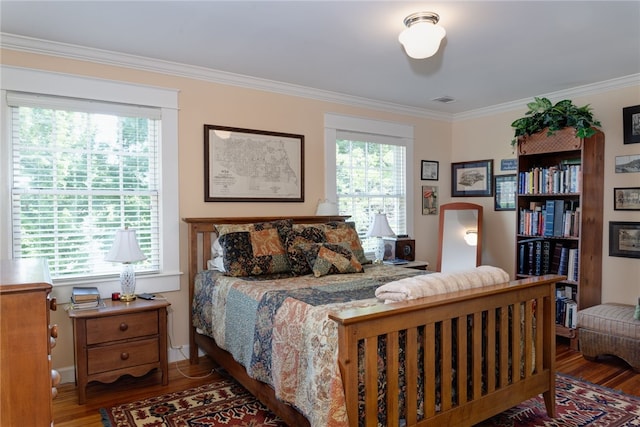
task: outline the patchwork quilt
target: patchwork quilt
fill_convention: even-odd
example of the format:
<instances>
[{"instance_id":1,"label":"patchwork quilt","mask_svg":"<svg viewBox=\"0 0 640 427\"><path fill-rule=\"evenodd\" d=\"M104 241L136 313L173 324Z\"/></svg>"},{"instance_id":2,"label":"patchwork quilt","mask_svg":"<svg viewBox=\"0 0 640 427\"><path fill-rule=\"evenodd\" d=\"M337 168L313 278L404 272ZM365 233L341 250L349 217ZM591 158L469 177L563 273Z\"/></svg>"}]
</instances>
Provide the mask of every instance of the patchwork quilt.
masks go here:
<instances>
[{"instance_id":1,"label":"patchwork quilt","mask_svg":"<svg viewBox=\"0 0 640 427\"><path fill-rule=\"evenodd\" d=\"M196 276L193 310L194 325L200 332L213 338L220 347L226 350L245 367L249 375L272 386L278 399L291 404L309 419L311 426L331 427L348 425L342 383L337 361L338 351L337 325L327 317L331 311L382 304L375 298L375 290L385 283L425 273L421 271L383 265L366 265L363 273L333 275L314 277L310 275L293 277L283 275L277 276L231 277L215 271L203 271Z\"/></svg>"}]
</instances>

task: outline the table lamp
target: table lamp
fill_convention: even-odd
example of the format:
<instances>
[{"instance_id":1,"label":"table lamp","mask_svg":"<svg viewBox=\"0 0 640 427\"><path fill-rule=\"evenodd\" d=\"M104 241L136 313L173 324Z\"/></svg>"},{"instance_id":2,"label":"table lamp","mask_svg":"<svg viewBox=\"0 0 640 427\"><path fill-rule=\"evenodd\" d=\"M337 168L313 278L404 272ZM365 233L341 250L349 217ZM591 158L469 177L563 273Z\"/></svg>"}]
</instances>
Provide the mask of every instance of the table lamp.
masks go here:
<instances>
[{"instance_id":1,"label":"table lamp","mask_svg":"<svg viewBox=\"0 0 640 427\"><path fill-rule=\"evenodd\" d=\"M135 287L136 283L135 272L132 263L144 260L147 258L140 249L138 243L135 230L126 228L118 231L117 230L113 246L104 260L112 262L119 262L123 264L123 268L120 275L121 293L120 300L126 302L135 300Z\"/></svg>"},{"instance_id":2,"label":"table lamp","mask_svg":"<svg viewBox=\"0 0 640 427\"><path fill-rule=\"evenodd\" d=\"M376 250L374 263L378 264L382 263L383 258L384 254L384 244L383 237L392 237L396 235L390 227L385 213L379 213L375 214L374 218L366 235L368 237L378 237L378 246Z\"/></svg>"}]
</instances>

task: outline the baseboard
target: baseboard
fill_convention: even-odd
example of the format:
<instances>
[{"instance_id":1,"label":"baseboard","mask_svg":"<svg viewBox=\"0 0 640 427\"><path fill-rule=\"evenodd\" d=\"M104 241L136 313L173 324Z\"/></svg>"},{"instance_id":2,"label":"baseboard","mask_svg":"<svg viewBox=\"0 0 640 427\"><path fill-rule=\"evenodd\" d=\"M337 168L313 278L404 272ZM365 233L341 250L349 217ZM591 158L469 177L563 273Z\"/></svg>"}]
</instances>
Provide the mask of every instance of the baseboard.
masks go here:
<instances>
[{"instance_id":1,"label":"baseboard","mask_svg":"<svg viewBox=\"0 0 640 427\"><path fill-rule=\"evenodd\" d=\"M168 359L169 363L177 362L184 360L188 360L189 356L189 345L185 345L177 348L169 348L168 355ZM67 367L62 367L56 369L60 375L62 384L67 383L75 383L75 366L69 366ZM200 356L204 356L204 353L200 351Z\"/></svg>"}]
</instances>

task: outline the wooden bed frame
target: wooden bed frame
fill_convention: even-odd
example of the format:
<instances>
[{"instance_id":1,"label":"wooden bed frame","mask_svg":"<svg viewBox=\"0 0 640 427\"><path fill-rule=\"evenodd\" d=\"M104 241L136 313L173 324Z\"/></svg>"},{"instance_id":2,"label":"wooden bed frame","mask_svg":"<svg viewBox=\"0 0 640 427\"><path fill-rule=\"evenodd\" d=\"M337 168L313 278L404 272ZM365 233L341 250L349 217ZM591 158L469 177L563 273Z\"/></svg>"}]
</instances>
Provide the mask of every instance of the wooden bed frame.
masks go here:
<instances>
[{"instance_id":1,"label":"wooden bed frame","mask_svg":"<svg viewBox=\"0 0 640 427\"><path fill-rule=\"evenodd\" d=\"M358 421L364 418L366 426L377 426L378 340L385 337L387 344L387 376L386 402L388 426L397 426L402 418L408 426L444 425L471 426L542 393L548 415L555 418L555 283L563 280L563 276L547 275L417 300L333 313L330 317L339 324L339 365L344 385L347 410L351 426L358 426ZM190 362L198 364L198 347L202 350L290 426L309 426L308 420L292 406L277 400L271 387L248 376L244 368L210 338L200 334L191 325L190 336ZM211 241L216 237L214 224L249 223L291 218L295 223L317 223L346 220L345 216L300 216L296 217L256 217L184 218L189 225L189 298L193 300L195 275L205 268L210 257ZM398 334L406 330L406 413L400 414L398 395ZM422 332L424 365L424 400L418 403L417 385L419 369L417 336ZM364 360L365 395L364 410L358 408L358 360ZM457 342L453 343L451 331L458 325L467 325L468 316L473 319L465 334L457 333ZM440 332L442 353L437 355L433 344L437 328ZM435 360L441 360L441 387L436 384ZM424 406L424 419L417 420L417 406ZM364 357L358 355L359 341L363 341ZM440 409L436 411L435 393L440 395ZM482 341L496 351L483 351ZM452 348L455 344L458 350L454 361ZM497 331L483 337L483 322L485 331ZM457 390L457 399L452 397L452 390ZM510 312L509 316L496 314ZM469 375L474 380L466 382Z\"/></svg>"}]
</instances>

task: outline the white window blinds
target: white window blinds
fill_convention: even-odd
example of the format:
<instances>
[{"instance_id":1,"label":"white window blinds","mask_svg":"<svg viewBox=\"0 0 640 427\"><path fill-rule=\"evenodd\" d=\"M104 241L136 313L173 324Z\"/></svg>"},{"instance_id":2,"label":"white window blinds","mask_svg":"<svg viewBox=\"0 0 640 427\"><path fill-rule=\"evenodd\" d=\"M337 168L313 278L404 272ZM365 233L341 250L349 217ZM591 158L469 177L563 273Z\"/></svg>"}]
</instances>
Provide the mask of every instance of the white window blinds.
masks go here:
<instances>
[{"instance_id":1,"label":"white window blinds","mask_svg":"<svg viewBox=\"0 0 640 427\"><path fill-rule=\"evenodd\" d=\"M11 121L11 176L12 248L14 257L44 257L48 259L52 278L61 279L107 275L120 272L121 266L104 261L105 254L109 251L117 229L127 226L136 230L141 249L148 259L136 265L137 272L156 272L160 269L159 226L159 159L161 110L156 108L14 92L7 92Z\"/></svg>"},{"instance_id":2,"label":"white window blinds","mask_svg":"<svg viewBox=\"0 0 640 427\"><path fill-rule=\"evenodd\" d=\"M376 238L365 238L370 223L375 214L380 212L386 214L391 227L396 234L407 234L407 172L406 168L407 160L406 142L400 138L355 132L336 130L336 187L339 213L351 215L350 219L356 222L359 234L367 252L373 251L377 245Z\"/></svg>"}]
</instances>

